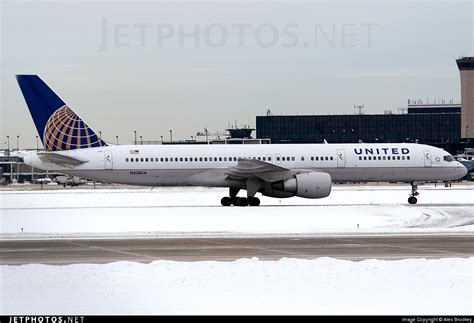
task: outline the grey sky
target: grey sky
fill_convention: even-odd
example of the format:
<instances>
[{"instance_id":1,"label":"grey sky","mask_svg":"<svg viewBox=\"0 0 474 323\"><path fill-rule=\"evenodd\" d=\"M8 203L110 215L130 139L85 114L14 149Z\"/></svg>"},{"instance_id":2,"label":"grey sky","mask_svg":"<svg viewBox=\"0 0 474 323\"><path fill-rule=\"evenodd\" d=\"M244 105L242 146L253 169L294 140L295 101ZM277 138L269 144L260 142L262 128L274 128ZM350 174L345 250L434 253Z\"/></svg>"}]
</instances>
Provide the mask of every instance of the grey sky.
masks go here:
<instances>
[{"instance_id":1,"label":"grey sky","mask_svg":"<svg viewBox=\"0 0 474 323\"><path fill-rule=\"evenodd\" d=\"M2 13L1 62L1 147L5 146L5 137L20 135L22 147L35 145L35 129L14 77L19 73L38 74L96 131L101 130L105 139L113 142L118 134L121 143L131 143L134 129L147 140L169 138L169 129L173 129L174 138L186 139L205 127L216 130L226 129L228 122L255 126L255 115L263 115L268 107L275 114L353 114L353 104L365 104L365 113L380 113L406 106L407 99L460 99L459 75L455 62L457 57L473 55L473 2L448 2L382 3L353 1L344 3L304 2L227 3L194 1L185 3L155 2L48 2L4 1L1 5Z\"/></svg>"}]
</instances>

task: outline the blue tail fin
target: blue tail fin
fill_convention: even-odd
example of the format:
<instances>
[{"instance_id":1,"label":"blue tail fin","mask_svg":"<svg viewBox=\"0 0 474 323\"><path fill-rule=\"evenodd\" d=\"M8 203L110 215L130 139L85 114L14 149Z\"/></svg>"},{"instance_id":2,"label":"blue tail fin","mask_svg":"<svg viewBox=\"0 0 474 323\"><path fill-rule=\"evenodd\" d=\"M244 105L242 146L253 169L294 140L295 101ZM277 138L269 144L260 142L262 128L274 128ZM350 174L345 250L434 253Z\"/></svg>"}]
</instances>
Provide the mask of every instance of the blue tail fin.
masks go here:
<instances>
[{"instance_id":1,"label":"blue tail fin","mask_svg":"<svg viewBox=\"0 0 474 323\"><path fill-rule=\"evenodd\" d=\"M35 124L36 128L46 150L51 151L68 150L106 146L107 144L99 138L93 130L80 118L36 75L17 75L16 77Z\"/></svg>"}]
</instances>

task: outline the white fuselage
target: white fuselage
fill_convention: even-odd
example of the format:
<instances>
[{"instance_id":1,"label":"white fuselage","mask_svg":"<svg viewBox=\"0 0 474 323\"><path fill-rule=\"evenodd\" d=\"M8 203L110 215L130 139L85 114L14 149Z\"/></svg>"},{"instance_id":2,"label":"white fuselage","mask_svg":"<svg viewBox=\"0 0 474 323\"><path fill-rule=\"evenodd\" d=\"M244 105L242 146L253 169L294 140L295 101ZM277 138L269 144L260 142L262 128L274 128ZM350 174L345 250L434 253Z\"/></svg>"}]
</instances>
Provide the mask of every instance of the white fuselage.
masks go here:
<instances>
[{"instance_id":1,"label":"white fuselage","mask_svg":"<svg viewBox=\"0 0 474 323\"><path fill-rule=\"evenodd\" d=\"M376 181L405 182L428 181L444 181L457 179L467 174L464 165L452 160L448 152L428 145L396 143L398 144L296 144L248 145L242 144L212 145L121 145L63 151L57 153L88 161L78 166L63 166L40 159L36 153L24 155L25 163L41 169L77 176L97 181L138 185L163 186L179 186L198 185L219 187L240 186L235 182L225 180L226 169L236 166L239 158L256 159L292 170L313 171L329 173L333 182L361 181L366 182ZM211 175L207 178L201 174L211 170L224 176L215 176ZM194 179L200 174L199 181Z\"/></svg>"}]
</instances>

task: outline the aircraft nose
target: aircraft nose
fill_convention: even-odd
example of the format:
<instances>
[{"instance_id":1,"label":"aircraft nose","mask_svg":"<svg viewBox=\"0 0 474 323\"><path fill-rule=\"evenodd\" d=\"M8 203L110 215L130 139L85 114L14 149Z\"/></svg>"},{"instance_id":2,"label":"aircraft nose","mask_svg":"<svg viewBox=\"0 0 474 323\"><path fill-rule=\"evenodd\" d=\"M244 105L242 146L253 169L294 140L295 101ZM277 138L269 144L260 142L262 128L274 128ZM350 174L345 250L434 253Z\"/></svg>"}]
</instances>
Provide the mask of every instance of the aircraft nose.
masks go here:
<instances>
[{"instance_id":1,"label":"aircraft nose","mask_svg":"<svg viewBox=\"0 0 474 323\"><path fill-rule=\"evenodd\" d=\"M461 178L467 175L468 171L466 167L461 163L457 162L458 166L457 169L458 167L459 178Z\"/></svg>"}]
</instances>

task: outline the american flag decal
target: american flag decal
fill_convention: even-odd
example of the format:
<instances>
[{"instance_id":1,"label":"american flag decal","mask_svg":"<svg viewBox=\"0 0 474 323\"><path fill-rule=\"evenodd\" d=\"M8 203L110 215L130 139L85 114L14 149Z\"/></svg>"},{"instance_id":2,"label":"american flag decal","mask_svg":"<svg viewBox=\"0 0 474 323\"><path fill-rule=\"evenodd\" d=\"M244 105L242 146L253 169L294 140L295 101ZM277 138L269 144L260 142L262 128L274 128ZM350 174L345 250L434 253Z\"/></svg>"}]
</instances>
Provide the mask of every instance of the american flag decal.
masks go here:
<instances>
[{"instance_id":1,"label":"american flag decal","mask_svg":"<svg viewBox=\"0 0 474 323\"><path fill-rule=\"evenodd\" d=\"M130 150L130 154L139 154L139 150Z\"/></svg>"}]
</instances>

